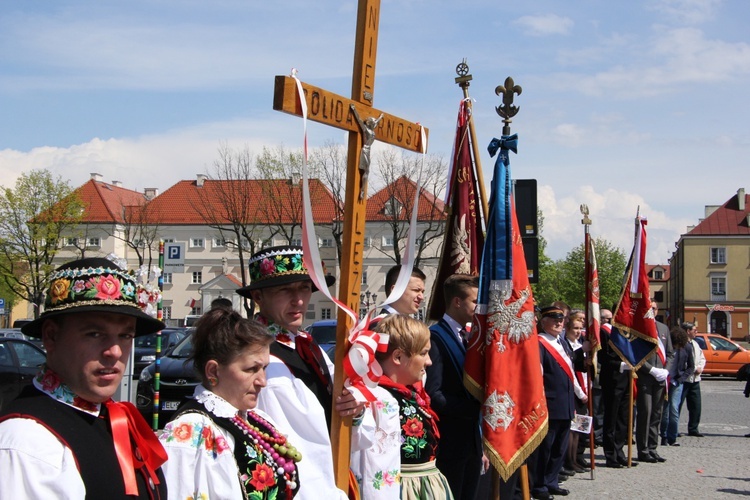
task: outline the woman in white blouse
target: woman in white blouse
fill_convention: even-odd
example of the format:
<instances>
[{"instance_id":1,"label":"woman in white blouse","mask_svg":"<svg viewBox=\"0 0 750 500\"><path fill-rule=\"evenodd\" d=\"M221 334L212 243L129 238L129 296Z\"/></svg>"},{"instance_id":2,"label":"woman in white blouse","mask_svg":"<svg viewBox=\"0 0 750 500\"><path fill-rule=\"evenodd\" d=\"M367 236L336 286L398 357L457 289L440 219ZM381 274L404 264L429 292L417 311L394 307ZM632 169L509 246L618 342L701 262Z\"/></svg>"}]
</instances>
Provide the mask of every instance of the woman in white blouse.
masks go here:
<instances>
[{"instance_id":1,"label":"woman in white blouse","mask_svg":"<svg viewBox=\"0 0 750 500\"><path fill-rule=\"evenodd\" d=\"M255 410L259 393L266 384L265 369L269 362L269 346L274 337L260 324L228 309L216 308L206 313L198 322L192 339L193 351L191 358L203 383L196 388L193 399L181 405L173 420L167 424L160 439L170 457L164 467L170 499L203 498L244 499L291 499L300 488L296 463L301 459L300 454L262 411Z\"/></svg>"}]
</instances>

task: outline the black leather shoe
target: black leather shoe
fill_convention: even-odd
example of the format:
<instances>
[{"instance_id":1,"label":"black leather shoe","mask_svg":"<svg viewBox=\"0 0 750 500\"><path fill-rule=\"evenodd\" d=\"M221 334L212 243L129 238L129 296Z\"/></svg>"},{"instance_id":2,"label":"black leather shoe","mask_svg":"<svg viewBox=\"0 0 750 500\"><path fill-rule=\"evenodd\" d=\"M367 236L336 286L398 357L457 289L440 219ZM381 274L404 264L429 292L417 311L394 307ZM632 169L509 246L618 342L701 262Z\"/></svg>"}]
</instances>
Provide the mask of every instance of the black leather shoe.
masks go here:
<instances>
[{"instance_id":1,"label":"black leather shoe","mask_svg":"<svg viewBox=\"0 0 750 500\"><path fill-rule=\"evenodd\" d=\"M660 442L661 446L666 446L668 445L668 441L666 437L662 437Z\"/></svg>"},{"instance_id":2,"label":"black leather shoe","mask_svg":"<svg viewBox=\"0 0 750 500\"><path fill-rule=\"evenodd\" d=\"M638 461L640 462L653 463L657 463L658 461L656 457L651 455L640 455L639 453L638 457Z\"/></svg>"},{"instance_id":3,"label":"black leather shoe","mask_svg":"<svg viewBox=\"0 0 750 500\"><path fill-rule=\"evenodd\" d=\"M564 475L560 474L558 476L558 483L562 483L568 480L569 476Z\"/></svg>"},{"instance_id":4,"label":"black leather shoe","mask_svg":"<svg viewBox=\"0 0 750 500\"><path fill-rule=\"evenodd\" d=\"M699 437L705 437L704 434L703 434L699 432L690 432L689 431L688 436Z\"/></svg>"},{"instance_id":5,"label":"black leather shoe","mask_svg":"<svg viewBox=\"0 0 750 500\"><path fill-rule=\"evenodd\" d=\"M627 467L628 466L628 462L627 458L623 458L625 459L618 459L618 461L623 467ZM631 458L631 462L630 466L633 467L634 467L638 465L638 463L636 460L632 459Z\"/></svg>"},{"instance_id":6,"label":"black leather shoe","mask_svg":"<svg viewBox=\"0 0 750 500\"><path fill-rule=\"evenodd\" d=\"M574 476L575 474L576 473L572 470L563 467L560 472L559 474L561 475L570 476Z\"/></svg>"},{"instance_id":7,"label":"black leather shoe","mask_svg":"<svg viewBox=\"0 0 750 500\"><path fill-rule=\"evenodd\" d=\"M619 468L623 468L623 465L620 463L618 462L608 461L605 463L605 467L619 469Z\"/></svg>"},{"instance_id":8,"label":"black leather shoe","mask_svg":"<svg viewBox=\"0 0 750 500\"><path fill-rule=\"evenodd\" d=\"M680 446L680 443L678 443L674 441L673 442L669 442L668 445L671 446Z\"/></svg>"},{"instance_id":9,"label":"black leather shoe","mask_svg":"<svg viewBox=\"0 0 750 500\"><path fill-rule=\"evenodd\" d=\"M553 499L552 495L550 493L546 492L542 492L538 493L533 493L531 494L531 498L537 500L549 500Z\"/></svg>"},{"instance_id":10,"label":"black leather shoe","mask_svg":"<svg viewBox=\"0 0 750 500\"><path fill-rule=\"evenodd\" d=\"M652 456L657 462L661 463L666 462L666 459L662 457L657 453L656 452L652 452Z\"/></svg>"},{"instance_id":11,"label":"black leather shoe","mask_svg":"<svg viewBox=\"0 0 750 500\"><path fill-rule=\"evenodd\" d=\"M585 468L589 468L590 466L589 462L584 459L580 458L576 460L577 465L580 467Z\"/></svg>"},{"instance_id":12,"label":"black leather shoe","mask_svg":"<svg viewBox=\"0 0 750 500\"><path fill-rule=\"evenodd\" d=\"M569 490L563 488L549 487L548 486L548 491L553 495L566 496L570 493Z\"/></svg>"}]
</instances>

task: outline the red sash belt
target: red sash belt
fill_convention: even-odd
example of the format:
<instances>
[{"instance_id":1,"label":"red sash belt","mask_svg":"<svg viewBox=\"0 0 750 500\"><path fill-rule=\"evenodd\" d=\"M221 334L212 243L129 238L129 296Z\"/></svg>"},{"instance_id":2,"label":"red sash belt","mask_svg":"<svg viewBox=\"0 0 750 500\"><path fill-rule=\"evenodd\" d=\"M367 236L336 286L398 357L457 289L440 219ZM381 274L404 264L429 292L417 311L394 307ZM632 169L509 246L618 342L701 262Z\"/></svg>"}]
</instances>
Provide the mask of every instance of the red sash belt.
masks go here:
<instances>
[{"instance_id":1,"label":"red sash belt","mask_svg":"<svg viewBox=\"0 0 750 500\"><path fill-rule=\"evenodd\" d=\"M574 377L569 359L565 358L552 346L548 340L541 336L538 336L539 340L542 344L557 362L569 377L572 384L574 384Z\"/></svg>"}]
</instances>

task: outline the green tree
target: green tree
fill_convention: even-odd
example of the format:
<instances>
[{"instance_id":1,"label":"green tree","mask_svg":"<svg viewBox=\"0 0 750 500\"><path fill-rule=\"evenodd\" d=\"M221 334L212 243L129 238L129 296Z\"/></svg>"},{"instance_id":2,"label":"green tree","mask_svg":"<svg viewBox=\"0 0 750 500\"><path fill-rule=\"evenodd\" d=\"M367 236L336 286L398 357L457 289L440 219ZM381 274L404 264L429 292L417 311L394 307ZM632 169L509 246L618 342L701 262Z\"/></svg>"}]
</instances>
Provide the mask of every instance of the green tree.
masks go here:
<instances>
[{"instance_id":1,"label":"green tree","mask_svg":"<svg viewBox=\"0 0 750 500\"><path fill-rule=\"evenodd\" d=\"M38 317L44 298L44 290L50 273L53 269L53 260L62 243L62 237L69 228L78 224L83 214L83 203L68 183L60 178L54 178L49 170L35 170L19 176L14 188L0 188L0 278L15 296L35 305L34 316Z\"/></svg>"},{"instance_id":2,"label":"green tree","mask_svg":"<svg viewBox=\"0 0 750 500\"><path fill-rule=\"evenodd\" d=\"M550 258L546 253L547 242L543 235L544 216L541 209L537 209L537 218L539 239L539 243L538 247L539 251L538 260L539 258L538 282L532 285L533 295L536 303L539 307L543 307L560 298L558 293L560 275L558 263Z\"/></svg>"},{"instance_id":3,"label":"green tree","mask_svg":"<svg viewBox=\"0 0 750 500\"><path fill-rule=\"evenodd\" d=\"M610 308L618 299L622 289L622 280L627 262L627 258L624 251L603 238L594 238L594 245L596 256L600 294L600 303L602 308ZM563 300L574 308L583 308L585 304L585 251L584 244L582 243L567 254L565 258L559 263L559 271L560 275L558 292L559 296L557 300Z\"/></svg>"}]
</instances>

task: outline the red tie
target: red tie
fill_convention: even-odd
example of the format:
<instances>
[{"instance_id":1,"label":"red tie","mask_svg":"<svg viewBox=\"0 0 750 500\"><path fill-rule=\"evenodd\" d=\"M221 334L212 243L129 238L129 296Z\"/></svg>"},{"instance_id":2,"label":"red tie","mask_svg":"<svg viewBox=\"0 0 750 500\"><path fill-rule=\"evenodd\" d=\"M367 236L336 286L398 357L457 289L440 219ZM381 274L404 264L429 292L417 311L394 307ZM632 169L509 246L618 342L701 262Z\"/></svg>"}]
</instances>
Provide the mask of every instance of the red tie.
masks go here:
<instances>
[{"instance_id":1,"label":"red tie","mask_svg":"<svg viewBox=\"0 0 750 500\"><path fill-rule=\"evenodd\" d=\"M167 454L155 434L134 406L127 402L116 402L111 399L105 403L107 410L113 437L115 449L125 485L126 495L138 495L138 488L135 475L135 468L145 465L154 484L160 484L156 471L167 459ZM133 444L135 444L137 454L133 454Z\"/></svg>"},{"instance_id":2,"label":"red tie","mask_svg":"<svg viewBox=\"0 0 750 500\"><path fill-rule=\"evenodd\" d=\"M316 374L323 386L327 387L329 394L332 394L332 387L330 377L326 376L322 366L323 358L318 345L313 345L313 341L311 336L305 332L301 332L295 339L296 350L302 359Z\"/></svg>"}]
</instances>

